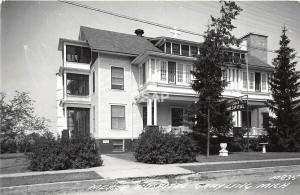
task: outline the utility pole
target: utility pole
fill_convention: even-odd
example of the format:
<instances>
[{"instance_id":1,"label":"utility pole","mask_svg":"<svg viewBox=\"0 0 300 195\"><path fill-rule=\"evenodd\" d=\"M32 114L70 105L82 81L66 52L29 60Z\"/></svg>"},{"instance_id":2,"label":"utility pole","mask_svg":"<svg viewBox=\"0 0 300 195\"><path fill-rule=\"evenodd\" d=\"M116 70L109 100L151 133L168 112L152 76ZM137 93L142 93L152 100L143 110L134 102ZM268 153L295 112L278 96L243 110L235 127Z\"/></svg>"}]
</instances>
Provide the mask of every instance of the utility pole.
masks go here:
<instances>
[{"instance_id":1,"label":"utility pole","mask_svg":"<svg viewBox=\"0 0 300 195\"><path fill-rule=\"evenodd\" d=\"M248 100L249 92L248 94L249 90L249 75L248 60L248 56L249 55L245 54L246 65L247 77L247 108L246 110L247 114L246 112L247 122L247 152L249 152L249 129L250 131L249 126L249 111Z\"/></svg>"},{"instance_id":2,"label":"utility pole","mask_svg":"<svg viewBox=\"0 0 300 195\"><path fill-rule=\"evenodd\" d=\"M208 111L207 120L208 124L207 135L207 159L209 156L210 152L209 147L210 149L210 98L208 98Z\"/></svg>"}]
</instances>

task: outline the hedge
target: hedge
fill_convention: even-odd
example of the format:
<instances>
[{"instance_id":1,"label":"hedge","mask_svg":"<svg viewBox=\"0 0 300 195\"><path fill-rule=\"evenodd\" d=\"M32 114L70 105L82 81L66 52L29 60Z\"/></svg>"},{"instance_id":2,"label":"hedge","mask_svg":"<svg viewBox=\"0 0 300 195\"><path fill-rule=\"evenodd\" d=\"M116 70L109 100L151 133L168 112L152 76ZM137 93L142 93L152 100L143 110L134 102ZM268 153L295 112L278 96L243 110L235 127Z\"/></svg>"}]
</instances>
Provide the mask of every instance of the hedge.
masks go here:
<instances>
[{"instance_id":1,"label":"hedge","mask_svg":"<svg viewBox=\"0 0 300 195\"><path fill-rule=\"evenodd\" d=\"M142 132L134 146L134 155L137 161L139 162L159 164L179 163L192 162L196 161L197 149L195 144L192 138L187 135L183 135L177 136L173 134L169 133L165 133L159 130L157 126L147 127L144 132Z\"/></svg>"},{"instance_id":2,"label":"hedge","mask_svg":"<svg viewBox=\"0 0 300 195\"><path fill-rule=\"evenodd\" d=\"M73 137L69 139L56 139L51 135L47 135L39 138L32 149L32 152L27 154L30 161L29 169L35 171L61 170L65 169L82 168L86 168L90 167L101 166L103 162L95 146L95 140L88 136L78 137Z\"/></svg>"}]
</instances>

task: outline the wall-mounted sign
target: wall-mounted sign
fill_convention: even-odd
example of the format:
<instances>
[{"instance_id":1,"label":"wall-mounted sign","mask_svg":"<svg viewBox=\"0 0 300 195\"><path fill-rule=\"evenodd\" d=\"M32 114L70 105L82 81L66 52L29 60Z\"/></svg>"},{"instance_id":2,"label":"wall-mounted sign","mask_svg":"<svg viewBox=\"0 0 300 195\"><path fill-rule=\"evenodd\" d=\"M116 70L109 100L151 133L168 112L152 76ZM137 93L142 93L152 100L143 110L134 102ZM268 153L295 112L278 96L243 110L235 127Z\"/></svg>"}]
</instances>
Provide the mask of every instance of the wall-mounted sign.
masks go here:
<instances>
[{"instance_id":1,"label":"wall-mounted sign","mask_svg":"<svg viewBox=\"0 0 300 195\"><path fill-rule=\"evenodd\" d=\"M103 142L102 140L103 144L109 144L109 140L103 140Z\"/></svg>"}]
</instances>

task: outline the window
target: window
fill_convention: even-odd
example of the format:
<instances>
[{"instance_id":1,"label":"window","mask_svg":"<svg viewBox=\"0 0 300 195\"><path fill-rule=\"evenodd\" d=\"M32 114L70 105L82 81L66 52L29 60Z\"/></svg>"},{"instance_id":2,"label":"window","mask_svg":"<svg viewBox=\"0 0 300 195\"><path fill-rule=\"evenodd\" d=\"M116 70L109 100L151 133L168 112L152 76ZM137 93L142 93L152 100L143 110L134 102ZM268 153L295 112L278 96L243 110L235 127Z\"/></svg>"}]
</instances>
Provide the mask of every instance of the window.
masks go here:
<instances>
[{"instance_id":1,"label":"window","mask_svg":"<svg viewBox=\"0 0 300 195\"><path fill-rule=\"evenodd\" d=\"M240 54L238 53L234 53L233 62L235 63L239 63L240 61Z\"/></svg>"},{"instance_id":2,"label":"window","mask_svg":"<svg viewBox=\"0 0 300 195\"><path fill-rule=\"evenodd\" d=\"M178 64L177 67L177 82L183 83L181 82L183 82L183 64Z\"/></svg>"},{"instance_id":3,"label":"window","mask_svg":"<svg viewBox=\"0 0 300 195\"><path fill-rule=\"evenodd\" d=\"M171 110L172 126L182 126L183 124L183 108L172 108Z\"/></svg>"},{"instance_id":4,"label":"window","mask_svg":"<svg viewBox=\"0 0 300 195\"><path fill-rule=\"evenodd\" d=\"M161 61L160 74L161 72L160 78L161 76L161 81L166 81L167 66L166 61Z\"/></svg>"},{"instance_id":5,"label":"window","mask_svg":"<svg viewBox=\"0 0 300 195\"><path fill-rule=\"evenodd\" d=\"M115 152L123 152L124 150L124 141L122 140L112 140L112 151Z\"/></svg>"},{"instance_id":6,"label":"window","mask_svg":"<svg viewBox=\"0 0 300 195\"><path fill-rule=\"evenodd\" d=\"M198 56L198 48L194 46L191 46L191 56L195 57Z\"/></svg>"},{"instance_id":7,"label":"window","mask_svg":"<svg viewBox=\"0 0 300 195\"><path fill-rule=\"evenodd\" d=\"M68 129L71 133L71 135L89 135L90 129L90 109L88 108L82 108L68 107L67 110L67 127Z\"/></svg>"},{"instance_id":8,"label":"window","mask_svg":"<svg viewBox=\"0 0 300 195\"><path fill-rule=\"evenodd\" d=\"M262 91L266 91L267 89L267 78L266 74L262 74L261 77L262 75L261 79L262 77L262 85L261 88L262 86Z\"/></svg>"},{"instance_id":9,"label":"window","mask_svg":"<svg viewBox=\"0 0 300 195\"><path fill-rule=\"evenodd\" d=\"M93 92L94 94L95 91L95 71L93 71L92 76Z\"/></svg>"},{"instance_id":10,"label":"window","mask_svg":"<svg viewBox=\"0 0 300 195\"><path fill-rule=\"evenodd\" d=\"M255 91L260 91L261 89L261 74L259 72L255 72Z\"/></svg>"},{"instance_id":11,"label":"window","mask_svg":"<svg viewBox=\"0 0 300 195\"><path fill-rule=\"evenodd\" d=\"M112 105L111 108L111 129L116 129L125 130L125 106Z\"/></svg>"},{"instance_id":12,"label":"window","mask_svg":"<svg viewBox=\"0 0 300 195\"><path fill-rule=\"evenodd\" d=\"M67 88L67 94L70 95L86 96L89 95L89 75L75 74L71 73L67 73L67 85L66 90Z\"/></svg>"},{"instance_id":13,"label":"window","mask_svg":"<svg viewBox=\"0 0 300 195\"><path fill-rule=\"evenodd\" d=\"M251 73L249 73L249 88L250 90L254 90L254 84L255 76L253 72Z\"/></svg>"},{"instance_id":14,"label":"window","mask_svg":"<svg viewBox=\"0 0 300 195\"><path fill-rule=\"evenodd\" d=\"M189 45L181 45L181 52L183 56L189 56Z\"/></svg>"},{"instance_id":15,"label":"window","mask_svg":"<svg viewBox=\"0 0 300 195\"><path fill-rule=\"evenodd\" d=\"M142 73L143 85L146 81L146 65L144 62L142 65Z\"/></svg>"},{"instance_id":16,"label":"window","mask_svg":"<svg viewBox=\"0 0 300 195\"><path fill-rule=\"evenodd\" d=\"M66 48L66 61L70 62L85 63L90 63L91 61L91 50L89 48L85 47L75 46L71 45L67 45Z\"/></svg>"},{"instance_id":17,"label":"window","mask_svg":"<svg viewBox=\"0 0 300 195\"><path fill-rule=\"evenodd\" d=\"M175 55L180 55L180 45L178 44L172 43L172 54Z\"/></svg>"},{"instance_id":18,"label":"window","mask_svg":"<svg viewBox=\"0 0 300 195\"><path fill-rule=\"evenodd\" d=\"M113 89L117 89L124 90L124 68L116 67L111 67L111 88Z\"/></svg>"},{"instance_id":19,"label":"window","mask_svg":"<svg viewBox=\"0 0 300 195\"><path fill-rule=\"evenodd\" d=\"M233 54L232 52L227 52L225 56L225 62L232 62Z\"/></svg>"},{"instance_id":20,"label":"window","mask_svg":"<svg viewBox=\"0 0 300 195\"><path fill-rule=\"evenodd\" d=\"M186 65L186 83L188 83L188 85L191 81L191 65Z\"/></svg>"},{"instance_id":21,"label":"window","mask_svg":"<svg viewBox=\"0 0 300 195\"><path fill-rule=\"evenodd\" d=\"M241 63L244 64L246 63L245 58L245 54L241 54Z\"/></svg>"},{"instance_id":22,"label":"window","mask_svg":"<svg viewBox=\"0 0 300 195\"><path fill-rule=\"evenodd\" d=\"M171 83L175 83L176 81L176 63L174 62L169 61L168 64L168 82Z\"/></svg>"},{"instance_id":23,"label":"window","mask_svg":"<svg viewBox=\"0 0 300 195\"><path fill-rule=\"evenodd\" d=\"M170 42L166 42L165 47L166 45L166 52L167 54L171 54L171 43Z\"/></svg>"},{"instance_id":24,"label":"window","mask_svg":"<svg viewBox=\"0 0 300 195\"><path fill-rule=\"evenodd\" d=\"M155 73L155 59L151 59L151 72L153 76Z\"/></svg>"},{"instance_id":25,"label":"window","mask_svg":"<svg viewBox=\"0 0 300 195\"><path fill-rule=\"evenodd\" d=\"M243 88L246 89L247 89L247 84L248 86L247 81L247 72L243 72Z\"/></svg>"}]
</instances>

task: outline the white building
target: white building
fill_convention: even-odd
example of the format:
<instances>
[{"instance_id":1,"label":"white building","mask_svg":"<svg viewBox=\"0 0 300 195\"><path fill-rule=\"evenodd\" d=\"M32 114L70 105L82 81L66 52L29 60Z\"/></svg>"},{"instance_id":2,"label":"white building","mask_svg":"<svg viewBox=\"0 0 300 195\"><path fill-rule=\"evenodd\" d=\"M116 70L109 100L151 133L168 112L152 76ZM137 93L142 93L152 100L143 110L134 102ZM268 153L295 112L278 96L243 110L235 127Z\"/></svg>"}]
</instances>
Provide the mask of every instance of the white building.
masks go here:
<instances>
[{"instance_id":1,"label":"white building","mask_svg":"<svg viewBox=\"0 0 300 195\"><path fill-rule=\"evenodd\" d=\"M116 151L120 152L130 150L133 140L137 138L145 125L159 125L167 131L179 131L189 129L183 125L184 110L197 99L196 94L190 86L192 65L198 54L201 43L167 37L148 38L142 36L143 31L139 29L135 31L136 35L132 35L84 27L80 27L79 40L72 40L61 38L59 42L59 49L62 53L62 65L57 76L58 89L57 102L58 128L59 132L67 129L71 132L81 131L91 133L98 141L101 152L107 152ZM256 134L257 130L262 129L267 120L268 111L263 104L271 98L267 81L272 71L272 66L267 64L267 36L250 33L243 37L243 44L241 48L228 51L229 56L227 74L224 75L230 83L223 94L224 98L233 98L248 95L249 101L249 121L252 128L251 134ZM233 112L234 122L236 127L246 126L247 116L246 111ZM246 62L248 60L249 79L247 79ZM241 68L237 68L237 63L241 64Z\"/></svg>"}]
</instances>

